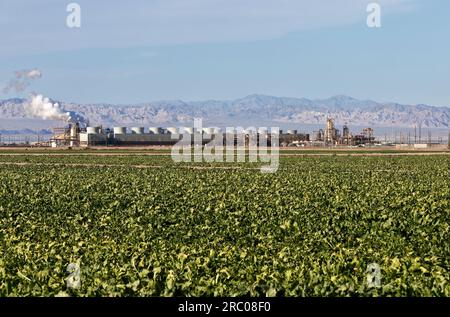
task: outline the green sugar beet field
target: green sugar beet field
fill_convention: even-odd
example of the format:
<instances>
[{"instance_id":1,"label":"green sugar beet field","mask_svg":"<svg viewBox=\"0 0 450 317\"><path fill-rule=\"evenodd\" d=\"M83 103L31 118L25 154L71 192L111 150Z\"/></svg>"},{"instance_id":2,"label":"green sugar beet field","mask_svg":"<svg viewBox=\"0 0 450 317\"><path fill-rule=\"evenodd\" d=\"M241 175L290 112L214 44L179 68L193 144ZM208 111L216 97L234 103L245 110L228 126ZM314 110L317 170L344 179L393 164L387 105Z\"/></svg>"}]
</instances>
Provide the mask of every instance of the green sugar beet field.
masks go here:
<instances>
[{"instance_id":1,"label":"green sugar beet field","mask_svg":"<svg viewBox=\"0 0 450 317\"><path fill-rule=\"evenodd\" d=\"M258 163L227 164L223 163L175 163L164 154L151 156L114 154L106 155L0 155L0 296L450 296L450 156L376 156L370 157L338 156L309 157L305 156L281 157L278 173L264 174L257 169ZM68 288L68 266L72 262L79 267L80 285ZM374 263L380 267L380 284L373 286L368 281L368 266Z\"/></svg>"}]
</instances>

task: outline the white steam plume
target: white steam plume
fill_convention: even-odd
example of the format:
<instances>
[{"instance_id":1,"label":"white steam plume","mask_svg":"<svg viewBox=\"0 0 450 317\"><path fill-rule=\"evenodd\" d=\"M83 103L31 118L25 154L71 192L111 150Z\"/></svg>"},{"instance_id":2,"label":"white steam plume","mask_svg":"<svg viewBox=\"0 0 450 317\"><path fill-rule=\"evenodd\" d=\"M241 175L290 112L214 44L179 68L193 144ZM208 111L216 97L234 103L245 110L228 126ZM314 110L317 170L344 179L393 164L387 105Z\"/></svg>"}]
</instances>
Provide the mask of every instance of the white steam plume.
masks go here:
<instances>
[{"instance_id":1,"label":"white steam plume","mask_svg":"<svg viewBox=\"0 0 450 317\"><path fill-rule=\"evenodd\" d=\"M81 115L75 112L71 111L66 111L57 103L52 103L49 98L45 97L42 95L32 95L31 100L26 106L26 110L27 114L34 117L38 117L45 120L59 120L70 123L78 123L86 125L87 123L86 119Z\"/></svg>"},{"instance_id":2,"label":"white steam plume","mask_svg":"<svg viewBox=\"0 0 450 317\"><path fill-rule=\"evenodd\" d=\"M16 92L23 92L29 85L30 87L31 82L36 79L42 77L42 72L38 69L33 69L29 70L15 71L15 78L9 81L9 82L3 90L4 93L6 94L13 90Z\"/></svg>"},{"instance_id":3,"label":"white steam plume","mask_svg":"<svg viewBox=\"0 0 450 317\"><path fill-rule=\"evenodd\" d=\"M50 102L50 99L39 94L32 94L29 101L25 106L25 110L28 115L34 117L38 117L45 120L58 120L70 123L76 123L87 124L87 120L81 115L73 111L67 112L57 103ZM10 90L14 90L17 92L23 92L32 82L34 80L42 77L42 73L39 69L35 69L25 70L15 72L15 78L10 81L3 91L7 94Z\"/></svg>"},{"instance_id":4,"label":"white steam plume","mask_svg":"<svg viewBox=\"0 0 450 317\"><path fill-rule=\"evenodd\" d=\"M60 120L67 121L68 117L66 113L61 109L58 103L52 103L48 98L41 95L33 95L31 98L31 102L27 104L26 109L27 113L32 116L41 118L45 120Z\"/></svg>"}]
</instances>

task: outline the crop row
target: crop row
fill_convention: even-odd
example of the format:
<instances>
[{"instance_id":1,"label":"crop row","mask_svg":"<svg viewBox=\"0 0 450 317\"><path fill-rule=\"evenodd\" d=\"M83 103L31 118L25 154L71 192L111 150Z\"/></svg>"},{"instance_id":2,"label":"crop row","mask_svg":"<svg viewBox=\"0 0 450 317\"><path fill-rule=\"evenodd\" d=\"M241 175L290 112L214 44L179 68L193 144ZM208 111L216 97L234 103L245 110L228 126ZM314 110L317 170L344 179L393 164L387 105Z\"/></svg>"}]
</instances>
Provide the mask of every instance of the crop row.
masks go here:
<instances>
[{"instance_id":1,"label":"crop row","mask_svg":"<svg viewBox=\"0 0 450 317\"><path fill-rule=\"evenodd\" d=\"M244 296L389 296L450 296L450 206L449 159L445 157L364 157L282 158L280 169L276 174L262 174L258 170L184 169L166 157L141 156L73 157L26 156L11 158L0 157L0 162L27 162L36 164L24 165L0 164L0 296L46 296L63 295L86 296ZM70 263L78 263L81 269L81 289L68 288L66 267ZM366 283L367 265L377 262L381 268L381 287L373 288ZM166 168L148 169L127 167L126 164L165 164ZM38 165L52 162L67 163L88 162L96 166ZM100 167L95 164L116 164L121 166Z\"/></svg>"}]
</instances>

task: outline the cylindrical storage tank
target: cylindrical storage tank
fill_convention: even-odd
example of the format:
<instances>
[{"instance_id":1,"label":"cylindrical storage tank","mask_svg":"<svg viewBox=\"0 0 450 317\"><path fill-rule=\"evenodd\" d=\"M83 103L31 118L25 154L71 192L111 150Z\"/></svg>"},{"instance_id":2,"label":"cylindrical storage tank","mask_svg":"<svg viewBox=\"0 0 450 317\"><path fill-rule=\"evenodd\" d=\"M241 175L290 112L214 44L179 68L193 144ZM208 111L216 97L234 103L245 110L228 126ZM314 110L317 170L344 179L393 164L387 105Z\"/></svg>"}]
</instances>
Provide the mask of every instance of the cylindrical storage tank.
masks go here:
<instances>
[{"instance_id":1,"label":"cylindrical storage tank","mask_svg":"<svg viewBox=\"0 0 450 317\"><path fill-rule=\"evenodd\" d=\"M260 128L257 130L259 134L268 134L268 129L266 128Z\"/></svg>"},{"instance_id":2,"label":"cylindrical storage tank","mask_svg":"<svg viewBox=\"0 0 450 317\"><path fill-rule=\"evenodd\" d=\"M144 134L144 127L132 127L131 129L131 133L134 134Z\"/></svg>"},{"instance_id":3,"label":"cylindrical storage tank","mask_svg":"<svg viewBox=\"0 0 450 317\"><path fill-rule=\"evenodd\" d=\"M242 130L238 131L236 129L232 128L233 129L225 129L224 133L229 134L235 134L239 132L242 133Z\"/></svg>"},{"instance_id":4,"label":"cylindrical storage tank","mask_svg":"<svg viewBox=\"0 0 450 317\"><path fill-rule=\"evenodd\" d=\"M178 134L178 129L174 127L168 127L166 130L168 134Z\"/></svg>"},{"instance_id":5,"label":"cylindrical storage tank","mask_svg":"<svg viewBox=\"0 0 450 317\"><path fill-rule=\"evenodd\" d=\"M292 135L293 135L297 134L297 130L289 129L288 131L287 129L287 134Z\"/></svg>"},{"instance_id":6,"label":"cylindrical storage tank","mask_svg":"<svg viewBox=\"0 0 450 317\"><path fill-rule=\"evenodd\" d=\"M189 127L185 127L184 129L184 133L190 134L194 134L194 128Z\"/></svg>"},{"instance_id":7,"label":"cylindrical storage tank","mask_svg":"<svg viewBox=\"0 0 450 317\"><path fill-rule=\"evenodd\" d=\"M249 135L256 134L256 130L252 129L245 129L244 128L243 133Z\"/></svg>"},{"instance_id":8,"label":"cylindrical storage tank","mask_svg":"<svg viewBox=\"0 0 450 317\"><path fill-rule=\"evenodd\" d=\"M149 130L150 134L163 134L163 129L159 127L150 127Z\"/></svg>"},{"instance_id":9,"label":"cylindrical storage tank","mask_svg":"<svg viewBox=\"0 0 450 317\"><path fill-rule=\"evenodd\" d=\"M87 127L86 130L87 134L98 134L99 128L97 127Z\"/></svg>"},{"instance_id":10,"label":"cylindrical storage tank","mask_svg":"<svg viewBox=\"0 0 450 317\"><path fill-rule=\"evenodd\" d=\"M115 135L118 134L126 134L126 127L115 127L114 126L113 131Z\"/></svg>"},{"instance_id":11,"label":"cylindrical storage tank","mask_svg":"<svg viewBox=\"0 0 450 317\"><path fill-rule=\"evenodd\" d=\"M214 128L203 128L203 133L211 135L214 134L215 131Z\"/></svg>"}]
</instances>

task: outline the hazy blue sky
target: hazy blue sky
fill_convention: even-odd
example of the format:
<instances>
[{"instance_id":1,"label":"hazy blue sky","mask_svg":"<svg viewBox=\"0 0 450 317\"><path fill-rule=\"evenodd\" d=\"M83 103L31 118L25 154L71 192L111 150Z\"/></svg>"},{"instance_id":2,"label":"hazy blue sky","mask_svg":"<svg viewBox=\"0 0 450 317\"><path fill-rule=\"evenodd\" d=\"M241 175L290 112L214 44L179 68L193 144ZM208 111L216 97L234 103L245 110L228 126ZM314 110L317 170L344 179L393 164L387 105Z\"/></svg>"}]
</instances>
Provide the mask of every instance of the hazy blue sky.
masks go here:
<instances>
[{"instance_id":1,"label":"hazy blue sky","mask_svg":"<svg viewBox=\"0 0 450 317\"><path fill-rule=\"evenodd\" d=\"M79 30L66 27L66 5L72 1L50 0L31 1L17 0L1 0L0 7L0 87L6 84L16 70L38 67L44 76L34 83L31 90L55 99L77 102L133 103L164 99L178 99L191 100L239 98L254 93L294 97L321 98L343 93L358 98L415 104L420 103L450 106L450 0L390 0L378 1L382 7L382 28L373 30L366 26L368 0L213 0L75 1L81 5L82 26ZM0 94L0 99L16 96L15 94Z\"/></svg>"}]
</instances>

